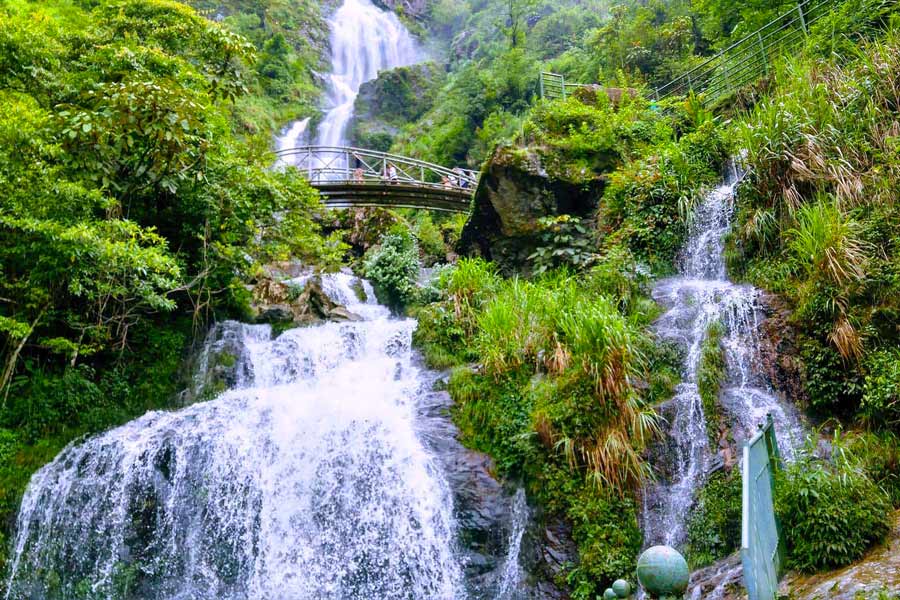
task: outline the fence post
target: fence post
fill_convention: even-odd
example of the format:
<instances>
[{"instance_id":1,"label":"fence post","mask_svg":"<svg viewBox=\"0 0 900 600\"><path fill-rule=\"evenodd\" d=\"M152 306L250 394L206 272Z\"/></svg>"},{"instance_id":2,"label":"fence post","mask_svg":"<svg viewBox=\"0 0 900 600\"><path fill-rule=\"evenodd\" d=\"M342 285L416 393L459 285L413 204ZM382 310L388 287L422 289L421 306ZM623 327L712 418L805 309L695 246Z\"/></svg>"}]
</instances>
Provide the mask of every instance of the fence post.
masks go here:
<instances>
[{"instance_id":1,"label":"fence post","mask_svg":"<svg viewBox=\"0 0 900 600\"><path fill-rule=\"evenodd\" d=\"M797 12L798 10L800 20L804 35L808 36L808 30L807 25L804 14L803 7L803 2L801 1L797 6Z\"/></svg>"},{"instance_id":2,"label":"fence post","mask_svg":"<svg viewBox=\"0 0 900 600\"><path fill-rule=\"evenodd\" d=\"M757 30L757 35L765 74L768 75L768 63L764 45L761 33Z\"/></svg>"},{"instance_id":3,"label":"fence post","mask_svg":"<svg viewBox=\"0 0 900 600\"><path fill-rule=\"evenodd\" d=\"M560 82L561 88L562 100L565 101L566 97L566 87L564 75L560 75Z\"/></svg>"}]
</instances>

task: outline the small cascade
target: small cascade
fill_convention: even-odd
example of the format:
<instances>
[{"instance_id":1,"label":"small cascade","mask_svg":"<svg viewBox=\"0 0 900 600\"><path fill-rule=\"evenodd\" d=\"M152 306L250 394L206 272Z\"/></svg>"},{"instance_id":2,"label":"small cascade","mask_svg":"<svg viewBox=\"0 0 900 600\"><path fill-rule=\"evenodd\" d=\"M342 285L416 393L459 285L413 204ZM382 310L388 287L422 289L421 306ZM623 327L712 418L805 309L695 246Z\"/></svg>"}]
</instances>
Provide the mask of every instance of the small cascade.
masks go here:
<instances>
[{"instance_id":1,"label":"small cascade","mask_svg":"<svg viewBox=\"0 0 900 600\"><path fill-rule=\"evenodd\" d=\"M275 141L276 152L280 152L286 150L306 146L308 143L310 117L308 117L292 123L285 127ZM276 167L285 166L290 163L291 157L285 157L279 159L276 163Z\"/></svg>"},{"instance_id":2,"label":"small cascade","mask_svg":"<svg viewBox=\"0 0 900 600\"><path fill-rule=\"evenodd\" d=\"M520 563L520 555L522 544L522 539L529 522L529 511L525 492L523 488L519 488L513 499L511 522L511 527L508 544L508 551L499 582L497 600L525 600L525 597L521 595L523 590L523 570Z\"/></svg>"},{"instance_id":3,"label":"small cascade","mask_svg":"<svg viewBox=\"0 0 900 600\"><path fill-rule=\"evenodd\" d=\"M697 377L702 345L711 324L719 322L724 328L723 344L726 356L726 379L719 394L723 410L738 424L731 430L738 443L750 437L769 412L774 416L782 450L788 457L802 434L797 414L777 398L765 374L759 369L760 331L763 314L759 290L751 286L732 283L727 278L724 257L724 237L730 229L737 178L735 174L724 184L709 192L693 213L679 276L662 280L655 286L653 296L666 310L654 327L662 339L674 342L684 351L682 383L678 385L674 397L658 409L669 424L656 451L659 481L645 489L643 515L646 545L665 544L679 548L685 540L685 522L696 492L706 479L716 449L710 449L703 406L697 387Z\"/></svg>"}]
</instances>

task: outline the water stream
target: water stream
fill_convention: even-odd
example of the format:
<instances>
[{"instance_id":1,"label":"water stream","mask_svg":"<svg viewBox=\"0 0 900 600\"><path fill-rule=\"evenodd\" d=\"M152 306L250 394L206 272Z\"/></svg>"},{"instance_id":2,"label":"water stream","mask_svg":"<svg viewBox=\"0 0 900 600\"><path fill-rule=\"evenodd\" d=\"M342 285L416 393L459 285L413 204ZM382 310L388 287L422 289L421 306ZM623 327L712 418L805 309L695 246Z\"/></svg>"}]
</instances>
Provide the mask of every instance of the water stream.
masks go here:
<instances>
[{"instance_id":1,"label":"water stream","mask_svg":"<svg viewBox=\"0 0 900 600\"><path fill-rule=\"evenodd\" d=\"M655 325L657 333L662 339L674 342L683 350L682 380L673 398L659 409L668 422L661 446L654 454L661 479L645 490L643 512L646 545L665 544L680 548L685 540L685 521L693 503L695 494L707 477L718 448L710 448L703 406L697 387L697 374L702 345L710 325L717 322L724 327L723 345L726 357L726 378L719 395L723 410L734 424L731 432L738 444L749 437L771 412L774 417L781 449L788 457L802 435L796 412L777 397L760 365L761 322L763 315L760 291L752 286L733 283L727 279L724 257L724 238L730 228L738 175L734 172L726 183L710 191L694 210L679 276L661 280L655 287L653 297L667 309Z\"/></svg>"},{"instance_id":2,"label":"water stream","mask_svg":"<svg viewBox=\"0 0 900 600\"><path fill-rule=\"evenodd\" d=\"M290 330L273 339L269 325L227 324L242 338L236 389L175 412L153 412L109 432L72 444L31 479L18 518L5 599L122 598L197 600L254 599L343 600L495 598L498 586L517 587L516 564L522 524L507 523L509 547L497 553L495 575L474 585L466 581L467 562L458 542L457 513L446 465L460 457L438 455L432 447L458 448L446 415L426 417L433 378L418 366L410 346L415 320L394 318L373 300L357 301L350 274L325 277L325 291L365 319ZM508 515L508 498L495 508ZM525 512L524 496L514 505ZM208 363L223 360L207 353Z\"/></svg>"}]
</instances>

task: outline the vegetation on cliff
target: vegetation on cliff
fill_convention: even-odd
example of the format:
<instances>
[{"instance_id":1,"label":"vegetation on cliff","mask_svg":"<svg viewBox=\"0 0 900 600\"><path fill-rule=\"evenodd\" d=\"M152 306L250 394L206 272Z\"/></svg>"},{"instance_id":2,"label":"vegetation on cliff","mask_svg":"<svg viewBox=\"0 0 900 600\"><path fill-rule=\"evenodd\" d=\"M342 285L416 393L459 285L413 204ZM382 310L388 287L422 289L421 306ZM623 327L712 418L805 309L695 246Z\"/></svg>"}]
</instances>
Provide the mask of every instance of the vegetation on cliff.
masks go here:
<instances>
[{"instance_id":1,"label":"vegetation on cliff","mask_svg":"<svg viewBox=\"0 0 900 600\"><path fill-rule=\"evenodd\" d=\"M254 65L258 52L247 39L205 18L183 4L167 0L12 2L0 8L0 299L0 522L6 531L29 475L77 435L100 430L171 402L184 348L214 312L240 314L247 298L243 283L252 278L259 263L291 256L332 264L341 254L320 235L313 218L319 206L317 196L297 174L270 171L270 157L248 144L245 107L268 85ZM0 537L0 564L7 546Z\"/></svg>"}]
</instances>

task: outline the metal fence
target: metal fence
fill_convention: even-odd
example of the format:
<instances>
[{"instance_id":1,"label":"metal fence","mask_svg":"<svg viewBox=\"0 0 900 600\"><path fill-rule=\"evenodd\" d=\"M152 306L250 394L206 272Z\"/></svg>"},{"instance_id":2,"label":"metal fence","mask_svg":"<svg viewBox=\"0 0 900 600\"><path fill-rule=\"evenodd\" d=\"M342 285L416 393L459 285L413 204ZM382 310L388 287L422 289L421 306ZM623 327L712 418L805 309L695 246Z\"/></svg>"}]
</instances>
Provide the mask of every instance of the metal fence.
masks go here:
<instances>
[{"instance_id":1,"label":"metal fence","mask_svg":"<svg viewBox=\"0 0 900 600\"><path fill-rule=\"evenodd\" d=\"M841 0L802 0L796 6L755 31L735 42L717 54L705 60L695 67L652 92L653 97L658 100L673 96L682 96L691 93L701 94L704 104L710 104L767 74L777 60L797 47L808 34L811 26L829 13ZM575 89L585 84L566 83L563 75L545 72L540 75L541 97L547 99L565 99Z\"/></svg>"},{"instance_id":2,"label":"metal fence","mask_svg":"<svg viewBox=\"0 0 900 600\"><path fill-rule=\"evenodd\" d=\"M744 581L750 600L775 600L784 559L784 548L774 510L773 495L775 471L782 467L772 418L770 414L767 422L755 436L744 445L742 462L743 504L742 537L741 552Z\"/></svg>"},{"instance_id":3,"label":"metal fence","mask_svg":"<svg viewBox=\"0 0 900 600\"><path fill-rule=\"evenodd\" d=\"M759 29L751 33L677 78L655 90L654 95L656 99L687 94L691 92L704 94L704 103L711 103L768 73L775 60L797 47L808 34L811 26L820 19L829 14L839 0L802 0L798 5Z\"/></svg>"},{"instance_id":4,"label":"metal fence","mask_svg":"<svg viewBox=\"0 0 900 600\"><path fill-rule=\"evenodd\" d=\"M587 84L567 83L564 76L560 74L549 72L542 72L540 75L540 88L541 98L550 100L561 99L565 99L576 89L582 87L587 87Z\"/></svg>"}]
</instances>

